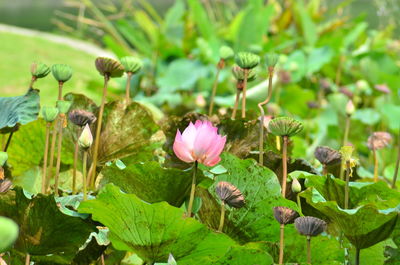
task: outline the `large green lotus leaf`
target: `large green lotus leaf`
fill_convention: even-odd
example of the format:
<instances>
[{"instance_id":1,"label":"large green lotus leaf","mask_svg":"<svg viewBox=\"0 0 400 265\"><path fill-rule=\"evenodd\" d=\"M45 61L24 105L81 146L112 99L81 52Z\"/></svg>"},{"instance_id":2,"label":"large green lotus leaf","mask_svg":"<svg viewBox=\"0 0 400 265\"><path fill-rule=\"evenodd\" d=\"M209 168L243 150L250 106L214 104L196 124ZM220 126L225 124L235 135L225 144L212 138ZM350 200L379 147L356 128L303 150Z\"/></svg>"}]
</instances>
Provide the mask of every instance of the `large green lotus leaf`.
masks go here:
<instances>
[{"instance_id":1,"label":"large green lotus leaf","mask_svg":"<svg viewBox=\"0 0 400 265\"><path fill-rule=\"evenodd\" d=\"M0 97L0 129L7 127L12 127L18 124L24 125L37 119L39 113L40 107L40 101L39 90L31 89L23 96L9 97Z\"/></svg>"},{"instance_id":2,"label":"large green lotus leaf","mask_svg":"<svg viewBox=\"0 0 400 265\"><path fill-rule=\"evenodd\" d=\"M165 201L172 205L179 207L184 202L185 198L189 191L192 179L192 171L185 171L173 168L163 168L158 162L150 161L150 162L132 164L134 163L127 164L126 168L121 169L114 163L110 166L105 166L101 172L103 176L103 183L113 183L121 188L125 193L133 193L143 200L150 203Z\"/></svg>"},{"instance_id":3,"label":"large green lotus leaf","mask_svg":"<svg viewBox=\"0 0 400 265\"><path fill-rule=\"evenodd\" d=\"M160 262L165 262L171 252L179 264L203 265L214 264L233 248L243 248L243 253L249 253L246 246L240 247L234 241L224 234L213 232L193 218L185 218L183 209L173 207L165 202L149 204L141 200L134 194L125 194L116 186L108 184L99 193L96 200L82 202L79 208L79 212L92 214L92 218L110 229L109 237L114 247L120 250L125 250L134 252L147 263ZM258 264L271 264L270 259L266 253L259 254L265 257L266 262ZM254 253L253 258L258 260L259 256ZM241 251L238 251L237 256L241 255Z\"/></svg>"},{"instance_id":4,"label":"large green lotus leaf","mask_svg":"<svg viewBox=\"0 0 400 265\"><path fill-rule=\"evenodd\" d=\"M273 215L273 207L278 206L287 206L297 210L296 204L281 197L281 188L278 180L276 176L272 171L265 167L259 166L255 160L251 159L242 160L232 154L226 153L222 153L220 164L228 171L226 173L217 175L215 183L206 191L199 190L199 196L202 197L203 205L200 211L200 219L209 226L214 228L218 227L220 212L220 207L219 200L215 193L216 184L220 181L226 181L231 183L237 187L243 194L246 200L246 204L244 208L228 210L226 216L226 224L223 231L233 238L241 242L245 242L261 240L266 241L278 241L279 237L279 225L276 221Z\"/></svg>"},{"instance_id":5,"label":"large green lotus leaf","mask_svg":"<svg viewBox=\"0 0 400 265\"><path fill-rule=\"evenodd\" d=\"M91 232L95 231L94 225L89 224L80 218L64 215L58 208L52 195L46 196L39 194L31 199L26 197L25 193L19 186L13 189L4 194L0 195L0 215L13 219L20 226L20 232L19 237L14 246L15 250L22 255L29 253L33 261L37 261L50 262L64 264L70 264L80 246L84 244Z\"/></svg>"}]
</instances>

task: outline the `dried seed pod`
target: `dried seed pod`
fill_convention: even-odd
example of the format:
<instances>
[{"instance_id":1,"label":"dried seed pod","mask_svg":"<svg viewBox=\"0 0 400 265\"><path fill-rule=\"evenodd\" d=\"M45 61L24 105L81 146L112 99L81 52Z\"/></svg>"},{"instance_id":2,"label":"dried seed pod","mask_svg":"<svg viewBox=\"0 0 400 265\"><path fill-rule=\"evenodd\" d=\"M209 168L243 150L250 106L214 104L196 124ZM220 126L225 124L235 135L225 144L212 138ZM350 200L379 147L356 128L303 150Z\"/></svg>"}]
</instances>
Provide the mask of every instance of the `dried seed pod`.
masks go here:
<instances>
[{"instance_id":1,"label":"dried seed pod","mask_svg":"<svg viewBox=\"0 0 400 265\"><path fill-rule=\"evenodd\" d=\"M245 201L244 197L240 191L240 190L235 187L235 186L228 182L227 182L222 181L217 184L216 191L217 194L223 202L234 208L240 208L244 206L245 205Z\"/></svg>"},{"instance_id":2,"label":"dried seed pod","mask_svg":"<svg viewBox=\"0 0 400 265\"><path fill-rule=\"evenodd\" d=\"M59 113L59 109L56 107L51 107L45 106L43 107L42 108L42 115L45 121L50 123L54 121L57 117Z\"/></svg>"},{"instance_id":3,"label":"dried seed pod","mask_svg":"<svg viewBox=\"0 0 400 265\"><path fill-rule=\"evenodd\" d=\"M60 82L65 82L69 80L72 76L73 72L71 67L69 65L63 64L56 64L51 67L51 69L52 73L55 79Z\"/></svg>"},{"instance_id":4,"label":"dried seed pod","mask_svg":"<svg viewBox=\"0 0 400 265\"><path fill-rule=\"evenodd\" d=\"M341 153L329 147L325 146L318 146L315 151L314 154L317 159L321 164L326 165L332 166L335 165L340 164L341 160Z\"/></svg>"},{"instance_id":5,"label":"dried seed pod","mask_svg":"<svg viewBox=\"0 0 400 265\"><path fill-rule=\"evenodd\" d=\"M233 57L234 55L234 51L228 46L221 46L219 50L219 55L221 59L226 60L227 60Z\"/></svg>"},{"instance_id":6,"label":"dried seed pod","mask_svg":"<svg viewBox=\"0 0 400 265\"><path fill-rule=\"evenodd\" d=\"M4 180L0 180L0 193L4 193L11 189L12 185L12 182L8 179L2 179Z\"/></svg>"},{"instance_id":7,"label":"dried seed pod","mask_svg":"<svg viewBox=\"0 0 400 265\"><path fill-rule=\"evenodd\" d=\"M388 146L392 138L390 134L386 132L374 132L368 139L368 140L367 144L369 149L374 150L376 150L384 148Z\"/></svg>"},{"instance_id":8,"label":"dried seed pod","mask_svg":"<svg viewBox=\"0 0 400 265\"><path fill-rule=\"evenodd\" d=\"M127 56L120 59L122 65L123 65L125 72L134 74L138 72L143 66L143 64L141 60L135 57L131 56Z\"/></svg>"},{"instance_id":9,"label":"dried seed pod","mask_svg":"<svg viewBox=\"0 0 400 265\"><path fill-rule=\"evenodd\" d=\"M31 66L31 73L33 77L38 78L43 78L47 76L50 72L50 69L46 64L38 62L33 62Z\"/></svg>"},{"instance_id":10,"label":"dried seed pod","mask_svg":"<svg viewBox=\"0 0 400 265\"><path fill-rule=\"evenodd\" d=\"M243 81L244 79L244 69L238 66L239 65L234 65L232 68L232 72L235 78L239 81ZM248 72L247 82L250 82L256 79L257 74L255 70L254 69L250 69Z\"/></svg>"},{"instance_id":11,"label":"dried seed pod","mask_svg":"<svg viewBox=\"0 0 400 265\"><path fill-rule=\"evenodd\" d=\"M124 72L124 68L122 64L115 60L110 58L102 57L98 57L95 61L95 65L97 70L98 70L101 75L111 77L120 77L122 76Z\"/></svg>"},{"instance_id":12,"label":"dried seed pod","mask_svg":"<svg viewBox=\"0 0 400 265\"><path fill-rule=\"evenodd\" d=\"M298 212L294 211L294 210L287 207L279 206L273 208L274 214L275 219L281 224L285 224L284 225L293 223L299 216Z\"/></svg>"},{"instance_id":13,"label":"dried seed pod","mask_svg":"<svg viewBox=\"0 0 400 265\"><path fill-rule=\"evenodd\" d=\"M69 118L71 121L71 122L80 127L84 127L87 124L91 125L92 124L96 121L97 118L96 117L93 113L85 110L77 109L76 110L72 110L69 114Z\"/></svg>"},{"instance_id":14,"label":"dried seed pod","mask_svg":"<svg viewBox=\"0 0 400 265\"><path fill-rule=\"evenodd\" d=\"M303 127L303 125L301 122L297 121L292 118L288 117L279 117L274 119L269 123L268 128L271 133L275 135L283 136L287 136L290 137L295 135L302 131Z\"/></svg>"},{"instance_id":15,"label":"dried seed pod","mask_svg":"<svg viewBox=\"0 0 400 265\"><path fill-rule=\"evenodd\" d=\"M257 66L260 62L260 57L257 55L253 53L249 52L239 52L235 58L235 61L241 68L246 69L251 69Z\"/></svg>"},{"instance_id":16,"label":"dried seed pod","mask_svg":"<svg viewBox=\"0 0 400 265\"><path fill-rule=\"evenodd\" d=\"M296 219L295 219L294 223L297 230L300 234L307 236L316 236L320 234L325 230L327 225L326 222L318 218L309 216L305 216L307 217L300 217Z\"/></svg>"}]
</instances>

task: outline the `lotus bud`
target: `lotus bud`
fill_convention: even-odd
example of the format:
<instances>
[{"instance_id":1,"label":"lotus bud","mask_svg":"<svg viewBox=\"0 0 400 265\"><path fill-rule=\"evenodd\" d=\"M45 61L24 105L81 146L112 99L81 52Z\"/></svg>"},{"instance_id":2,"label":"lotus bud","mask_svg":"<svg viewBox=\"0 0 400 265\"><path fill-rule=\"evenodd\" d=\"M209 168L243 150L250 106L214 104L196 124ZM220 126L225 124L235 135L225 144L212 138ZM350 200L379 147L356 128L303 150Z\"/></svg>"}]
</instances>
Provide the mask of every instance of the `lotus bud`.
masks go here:
<instances>
[{"instance_id":1,"label":"lotus bud","mask_svg":"<svg viewBox=\"0 0 400 265\"><path fill-rule=\"evenodd\" d=\"M385 84L378 84L374 86L376 90L380 91L381 92L386 94L390 94L391 92L390 88Z\"/></svg>"},{"instance_id":2,"label":"lotus bud","mask_svg":"<svg viewBox=\"0 0 400 265\"><path fill-rule=\"evenodd\" d=\"M51 67L52 73L55 79L60 82L64 82L63 83L67 81L71 78L73 73L72 69L69 65L63 64L56 64Z\"/></svg>"},{"instance_id":3,"label":"lotus bud","mask_svg":"<svg viewBox=\"0 0 400 265\"><path fill-rule=\"evenodd\" d=\"M111 77L120 77L123 75L124 69L123 65L117 61L113 59L104 57L99 57L95 60L95 64L96 68L101 75Z\"/></svg>"},{"instance_id":4,"label":"lotus bud","mask_svg":"<svg viewBox=\"0 0 400 265\"><path fill-rule=\"evenodd\" d=\"M44 119L47 123L51 123L52 122L56 119L59 113L59 109L56 107L51 107L46 106L42 107L42 114Z\"/></svg>"},{"instance_id":5,"label":"lotus bud","mask_svg":"<svg viewBox=\"0 0 400 265\"><path fill-rule=\"evenodd\" d=\"M127 56L120 59L122 65L123 65L125 72L134 74L141 70L141 69L143 66L143 64L141 60L135 57L131 56Z\"/></svg>"},{"instance_id":6,"label":"lotus bud","mask_svg":"<svg viewBox=\"0 0 400 265\"><path fill-rule=\"evenodd\" d=\"M86 149L90 148L93 142L93 137L90 129L89 124L86 124L78 140L78 143L81 148L86 150Z\"/></svg>"},{"instance_id":7,"label":"lotus bud","mask_svg":"<svg viewBox=\"0 0 400 265\"><path fill-rule=\"evenodd\" d=\"M392 138L390 134L386 132L375 132L368 138L368 142L367 144L369 149L374 150L382 149L388 146Z\"/></svg>"},{"instance_id":8,"label":"lotus bud","mask_svg":"<svg viewBox=\"0 0 400 265\"><path fill-rule=\"evenodd\" d=\"M64 114L66 114L71 106L72 104L72 102L70 101L58 100L56 103L56 105L59 111L59 113Z\"/></svg>"},{"instance_id":9,"label":"lotus bud","mask_svg":"<svg viewBox=\"0 0 400 265\"><path fill-rule=\"evenodd\" d=\"M32 76L36 78L36 79L41 78L43 78L47 76L50 72L50 68L45 64L44 63L40 63L34 62L31 66L31 72Z\"/></svg>"},{"instance_id":10,"label":"lotus bud","mask_svg":"<svg viewBox=\"0 0 400 265\"><path fill-rule=\"evenodd\" d=\"M232 68L232 72L235 78L239 81L243 81L244 79L244 69L236 65L235 64ZM257 73L256 73L255 69L250 69L248 72L248 74L247 81L250 82L256 79L256 77Z\"/></svg>"},{"instance_id":11,"label":"lotus bud","mask_svg":"<svg viewBox=\"0 0 400 265\"><path fill-rule=\"evenodd\" d=\"M295 226L298 232L303 235L311 237L317 236L323 232L326 228L327 225L326 222L318 218L309 216L305 216L307 217L300 217L295 220Z\"/></svg>"},{"instance_id":12,"label":"lotus bud","mask_svg":"<svg viewBox=\"0 0 400 265\"><path fill-rule=\"evenodd\" d=\"M219 50L219 55L221 59L226 60L227 60L233 57L234 55L234 51L228 46L221 46L221 48Z\"/></svg>"},{"instance_id":13,"label":"lotus bud","mask_svg":"<svg viewBox=\"0 0 400 265\"><path fill-rule=\"evenodd\" d=\"M245 205L245 201L244 197L240 191L240 190L235 187L235 186L228 182L227 182L222 181L217 184L216 191L217 194L222 201L232 207L236 208L240 208L244 206Z\"/></svg>"},{"instance_id":14,"label":"lotus bud","mask_svg":"<svg viewBox=\"0 0 400 265\"><path fill-rule=\"evenodd\" d=\"M3 167L6 162L8 159L8 154L5 152L0 151L0 167Z\"/></svg>"},{"instance_id":15,"label":"lotus bud","mask_svg":"<svg viewBox=\"0 0 400 265\"><path fill-rule=\"evenodd\" d=\"M289 117L279 117L270 121L268 128L271 133L275 135L282 136L286 136L291 137L297 134L303 130L303 124L300 122L293 119Z\"/></svg>"},{"instance_id":16,"label":"lotus bud","mask_svg":"<svg viewBox=\"0 0 400 265\"><path fill-rule=\"evenodd\" d=\"M279 55L274 53L270 53L266 55L265 60L266 60L266 64L269 68L270 67L274 68L278 62L279 58Z\"/></svg>"},{"instance_id":17,"label":"lotus bud","mask_svg":"<svg viewBox=\"0 0 400 265\"><path fill-rule=\"evenodd\" d=\"M241 68L246 69L251 69L257 66L258 65L260 61L260 57L257 55L253 53L247 52L240 52L236 55L235 60L235 61Z\"/></svg>"},{"instance_id":18,"label":"lotus bud","mask_svg":"<svg viewBox=\"0 0 400 265\"><path fill-rule=\"evenodd\" d=\"M302 188L300 182L296 179L298 178L293 178L291 188L293 193L297 193L301 192Z\"/></svg>"},{"instance_id":19,"label":"lotus bud","mask_svg":"<svg viewBox=\"0 0 400 265\"><path fill-rule=\"evenodd\" d=\"M342 146L340 150L341 157L342 157L344 161L351 161L352 159L352 154L354 150L354 147L352 146Z\"/></svg>"},{"instance_id":20,"label":"lotus bud","mask_svg":"<svg viewBox=\"0 0 400 265\"><path fill-rule=\"evenodd\" d=\"M299 214L295 211L287 207L279 206L273 208L274 214L275 219L281 224L285 224L284 225L293 223L295 220L295 219L299 217Z\"/></svg>"},{"instance_id":21,"label":"lotus bud","mask_svg":"<svg viewBox=\"0 0 400 265\"><path fill-rule=\"evenodd\" d=\"M314 153L314 154L317 159L321 164L326 165L332 166L335 165L340 164L341 160L341 153L329 147L325 146L320 146L318 147L317 147Z\"/></svg>"},{"instance_id":22,"label":"lotus bud","mask_svg":"<svg viewBox=\"0 0 400 265\"><path fill-rule=\"evenodd\" d=\"M355 110L355 107L352 100L349 100L346 106L345 110L347 115L350 116L353 114L354 114Z\"/></svg>"},{"instance_id":23,"label":"lotus bud","mask_svg":"<svg viewBox=\"0 0 400 265\"><path fill-rule=\"evenodd\" d=\"M72 111L69 114L69 118L73 124L74 124L80 127L84 127L87 124L91 125L92 124L96 121L97 118L96 117L93 113L85 110L77 109Z\"/></svg>"}]
</instances>

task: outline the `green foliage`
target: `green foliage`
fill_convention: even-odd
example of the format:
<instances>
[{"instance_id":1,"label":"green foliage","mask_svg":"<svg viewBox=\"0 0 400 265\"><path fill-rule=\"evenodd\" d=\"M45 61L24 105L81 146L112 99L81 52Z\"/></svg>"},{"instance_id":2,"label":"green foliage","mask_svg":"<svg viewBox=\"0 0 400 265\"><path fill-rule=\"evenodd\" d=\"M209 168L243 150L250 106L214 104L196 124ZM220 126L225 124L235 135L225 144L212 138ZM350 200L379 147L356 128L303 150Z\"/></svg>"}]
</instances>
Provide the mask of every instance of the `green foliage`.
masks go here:
<instances>
[{"instance_id":1,"label":"green foliage","mask_svg":"<svg viewBox=\"0 0 400 265\"><path fill-rule=\"evenodd\" d=\"M0 250L3 253L9 248L11 247L18 237L19 229L17 224L12 220L8 218L0 216L0 221Z\"/></svg>"}]
</instances>

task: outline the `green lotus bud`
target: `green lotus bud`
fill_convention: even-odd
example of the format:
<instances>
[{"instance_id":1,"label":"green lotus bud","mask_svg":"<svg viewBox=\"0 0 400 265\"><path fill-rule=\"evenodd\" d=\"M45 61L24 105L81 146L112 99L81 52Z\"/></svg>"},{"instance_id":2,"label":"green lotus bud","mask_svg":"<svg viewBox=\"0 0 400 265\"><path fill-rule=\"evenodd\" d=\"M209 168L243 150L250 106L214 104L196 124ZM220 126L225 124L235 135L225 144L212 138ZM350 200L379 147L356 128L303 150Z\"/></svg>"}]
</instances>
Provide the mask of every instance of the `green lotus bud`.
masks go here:
<instances>
[{"instance_id":1,"label":"green lotus bud","mask_svg":"<svg viewBox=\"0 0 400 265\"><path fill-rule=\"evenodd\" d=\"M51 67L51 69L52 73L55 79L60 82L65 82L69 80L72 76L73 70L72 72L72 68L68 65L64 64L56 64Z\"/></svg>"},{"instance_id":2,"label":"green lotus bud","mask_svg":"<svg viewBox=\"0 0 400 265\"><path fill-rule=\"evenodd\" d=\"M346 106L346 114L350 116L355 112L355 107L352 100L349 100Z\"/></svg>"},{"instance_id":3,"label":"green lotus bud","mask_svg":"<svg viewBox=\"0 0 400 265\"><path fill-rule=\"evenodd\" d=\"M17 224L11 219L4 217L0 217L0 252L2 253L6 252L8 248L9 248L13 245L17 238L19 233L19 228Z\"/></svg>"},{"instance_id":4,"label":"green lotus bud","mask_svg":"<svg viewBox=\"0 0 400 265\"><path fill-rule=\"evenodd\" d=\"M47 76L50 72L50 68L45 64L44 63L40 63L34 62L31 66L31 74L36 78L43 78Z\"/></svg>"},{"instance_id":5,"label":"green lotus bud","mask_svg":"<svg viewBox=\"0 0 400 265\"><path fill-rule=\"evenodd\" d=\"M303 127L303 125L301 122L297 121L292 118L288 117L279 117L274 119L269 123L268 128L271 133L275 135L292 137L302 131Z\"/></svg>"},{"instance_id":6,"label":"green lotus bud","mask_svg":"<svg viewBox=\"0 0 400 265\"><path fill-rule=\"evenodd\" d=\"M59 111L59 113L66 114L71 106L72 104L72 102L70 101L58 100L56 104Z\"/></svg>"},{"instance_id":7,"label":"green lotus bud","mask_svg":"<svg viewBox=\"0 0 400 265\"><path fill-rule=\"evenodd\" d=\"M253 53L247 52L240 52L236 55L235 60L235 61L241 68L246 69L251 69L257 66L258 65L260 61L260 57L257 55Z\"/></svg>"},{"instance_id":8,"label":"green lotus bud","mask_svg":"<svg viewBox=\"0 0 400 265\"><path fill-rule=\"evenodd\" d=\"M110 58L102 57L98 57L95 61L95 65L97 70L98 70L101 75L111 77L120 77L122 76L124 72L124 68L122 64L115 60Z\"/></svg>"},{"instance_id":9,"label":"green lotus bud","mask_svg":"<svg viewBox=\"0 0 400 265\"><path fill-rule=\"evenodd\" d=\"M0 151L0 167L3 167L6 162L8 159L8 154L5 152Z\"/></svg>"},{"instance_id":10,"label":"green lotus bud","mask_svg":"<svg viewBox=\"0 0 400 265\"><path fill-rule=\"evenodd\" d=\"M279 59L279 55L274 53L270 53L268 54L267 54L265 58L267 66L270 67L275 67L275 66L277 63Z\"/></svg>"},{"instance_id":11,"label":"green lotus bud","mask_svg":"<svg viewBox=\"0 0 400 265\"><path fill-rule=\"evenodd\" d=\"M59 113L59 109L56 107L51 107L45 106L43 107L42 108L42 113L43 117L46 122L53 122L55 120Z\"/></svg>"},{"instance_id":12,"label":"green lotus bud","mask_svg":"<svg viewBox=\"0 0 400 265\"><path fill-rule=\"evenodd\" d=\"M121 64L123 65L125 72L131 73L134 74L138 72L143 66L143 64L141 60L135 57L131 56L129 56L121 58Z\"/></svg>"},{"instance_id":13,"label":"green lotus bud","mask_svg":"<svg viewBox=\"0 0 400 265\"><path fill-rule=\"evenodd\" d=\"M234 65L232 69L232 72L234 76L237 80L244 80L244 69L236 65ZM248 72L248 74L247 81L250 82L256 79L257 75L255 69L250 69Z\"/></svg>"},{"instance_id":14,"label":"green lotus bud","mask_svg":"<svg viewBox=\"0 0 400 265\"><path fill-rule=\"evenodd\" d=\"M291 188L293 193L297 193L301 192L302 188L300 182L296 179L298 178L293 178Z\"/></svg>"},{"instance_id":15,"label":"green lotus bud","mask_svg":"<svg viewBox=\"0 0 400 265\"><path fill-rule=\"evenodd\" d=\"M219 55L221 59L226 60L227 60L233 57L234 55L234 51L228 46L221 46L221 48L219 50Z\"/></svg>"},{"instance_id":16,"label":"green lotus bud","mask_svg":"<svg viewBox=\"0 0 400 265\"><path fill-rule=\"evenodd\" d=\"M83 149L87 149L90 148L93 142L93 137L90 128L88 124L86 124L78 140L78 142L79 146Z\"/></svg>"}]
</instances>

